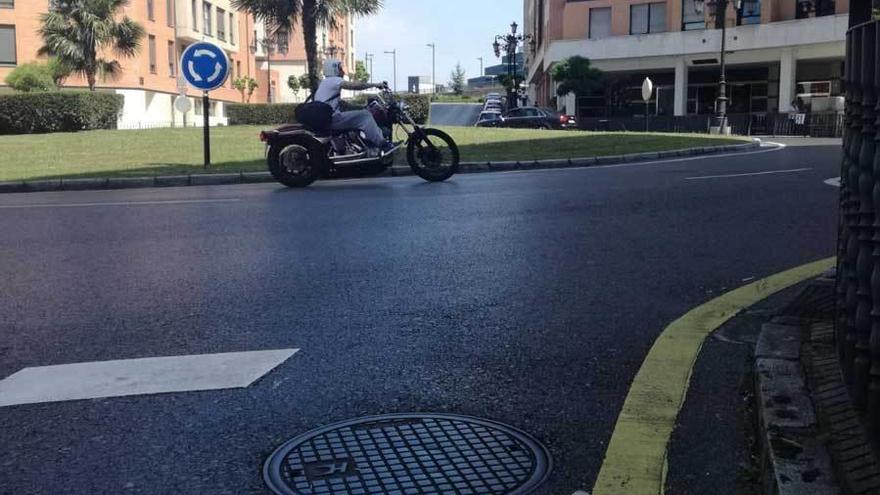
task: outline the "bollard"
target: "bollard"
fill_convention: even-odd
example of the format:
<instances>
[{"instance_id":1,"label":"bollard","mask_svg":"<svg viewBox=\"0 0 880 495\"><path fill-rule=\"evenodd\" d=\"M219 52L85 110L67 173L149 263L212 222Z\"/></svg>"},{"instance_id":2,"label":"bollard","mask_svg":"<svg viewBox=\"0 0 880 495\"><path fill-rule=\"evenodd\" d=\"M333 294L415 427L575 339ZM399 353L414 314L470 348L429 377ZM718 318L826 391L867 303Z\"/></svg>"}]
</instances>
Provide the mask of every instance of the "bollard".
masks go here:
<instances>
[{"instance_id":1,"label":"bollard","mask_svg":"<svg viewBox=\"0 0 880 495\"><path fill-rule=\"evenodd\" d=\"M858 249L856 268L857 276L857 303L855 321L856 334L853 377L853 404L860 409L866 409L870 361L869 343L872 325L872 302L871 279L873 268L873 230L874 216L873 193L874 185L873 166L875 150L875 119L874 108L876 104L874 84L874 74L875 28L873 24L868 24L859 28L859 33L856 39L861 39L860 58L857 62L861 67L859 85L861 92L861 113L860 146L857 152L858 181L857 185L859 202L857 239Z\"/></svg>"}]
</instances>

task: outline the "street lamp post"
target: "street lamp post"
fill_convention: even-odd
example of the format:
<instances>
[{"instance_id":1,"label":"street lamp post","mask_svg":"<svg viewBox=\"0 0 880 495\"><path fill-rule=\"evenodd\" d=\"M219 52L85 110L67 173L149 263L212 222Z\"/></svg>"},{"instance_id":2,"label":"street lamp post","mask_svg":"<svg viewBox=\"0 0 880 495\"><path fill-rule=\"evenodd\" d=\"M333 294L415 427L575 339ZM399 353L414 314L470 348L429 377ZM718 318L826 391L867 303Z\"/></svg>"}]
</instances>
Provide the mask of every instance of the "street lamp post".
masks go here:
<instances>
[{"instance_id":1,"label":"street lamp post","mask_svg":"<svg viewBox=\"0 0 880 495\"><path fill-rule=\"evenodd\" d=\"M716 99L716 106L715 127L717 127L719 134L725 134L727 130L727 105L728 99L726 95L726 64L725 60L726 54L726 25L728 0L715 0L716 27L720 22L721 32L720 74L719 76L718 95Z\"/></svg>"},{"instance_id":2,"label":"street lamp post","mask_svg":"<svg viewBox=\"0 0 880 495\"><path fill-rule=\"evenodd\" d=\"M530 35L525 35L517 34L518 23L514 22L511 25L511 31L509 34L497 35L492 46L496 57L502 57L502 51L507 55L508 59L507 63L508 69L508 108L515 108L517 105L517 92L519 85L515 61L518 46L522 43L528 42L532 39Z\"/></svg>"},{"instance_id":3,"label":"street lamp post","mask_svg":"<svg viewBox=\"0 0 880 495\"><path fill-rule=\"evenodd\" d=\"M479 76L482 76L483 74L483 57L478 57L477 59L480 63L480 67Z\"/></svg>"},{"instance_id":4,"label":"street lamp post","mask_svg":"<svg viewBox=\"0 0 880 495\"><path fill-rule=\"evenodd\" d=\"M369 61L369 82L372 83L373 81L373 60L374 54L369 53L365 53L365 63Z\"/></svg>"},{"instance_id":5,"label":"street lamp post","mask_svg":"<svg viewBox=\"0 0 880 495\"><path fill-rule=\"evenodd\" d=\"M256 38L249 47L251 54L257 54L258 47L262 47L266 54L267 68L267 103L272 103L272 87L271 64L271 53L276 50L280 55L286 55L288 51L287 34L280 32L271 37L265 37L261 40Z\"/></svg>"},{"instance_id":6,"label":"street lamp post","mask_svg":"<svg viewBox=\"0 0 880 495\"><path fill-rule=\"evenodd\" d=\"M435 43L430 43L425 46L432 48L432 92L431 90L432 95L436 93L436 76L435 51L436 47Z\"/></svg>"},{"instance_id":7,"label":"street lamp post","mask_svg":"<svg viewBox=\"0 0 880 495\"><path fill-rule=\"evenodd\" d=\"M397 92L397 81L396 58L396 49L394 49L389 51L387 50L383 52L386 54L391 54L393 57L393 79L394 77L393 85L394 91Z\"/></svg>"}]
</instances>

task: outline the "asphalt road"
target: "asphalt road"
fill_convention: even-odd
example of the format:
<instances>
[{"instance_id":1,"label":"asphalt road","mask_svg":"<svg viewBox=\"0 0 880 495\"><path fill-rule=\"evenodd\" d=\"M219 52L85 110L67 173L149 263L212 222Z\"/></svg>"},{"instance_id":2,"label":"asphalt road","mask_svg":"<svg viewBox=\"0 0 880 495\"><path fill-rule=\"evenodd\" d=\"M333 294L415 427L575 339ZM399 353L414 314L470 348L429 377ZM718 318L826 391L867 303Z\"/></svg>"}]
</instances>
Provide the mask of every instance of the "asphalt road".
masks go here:
<instances>
[{"instance_id":1,"label":"asphalt road","mask_svg":"<svg viewBox=\"0 0 880 495\"><path fill-rule=\"evenodd\" d=\"M322 182L304 191L270 185L0 195L0 379L26 367L101 360L290 348L302 350L248 388L22 405L0 408L0 493L266 493L260 472L266 456L286 439L333 421L386 412L449 412L491 418L528 431L549 447L555 466L541 493L564 494L591 488L629 384L657 334L678 315L751 277L759 277L833 254L837 190L822 182L838 174L839 142L794 140L784 150L637 165L466 175L441 184L425 184L414 177Z\"/></svg>"},{"instance_id":2,"label":"asphalt road","mask_svg":"<svg viewBox=\"0 0 880 495\"><path fill-rule=\"evenodd\" d=\"M437 126L472 126L477 122L483 106L479 104L439 103L432 103L430 114L430 125Z\"/></svg>"}]
</instances>

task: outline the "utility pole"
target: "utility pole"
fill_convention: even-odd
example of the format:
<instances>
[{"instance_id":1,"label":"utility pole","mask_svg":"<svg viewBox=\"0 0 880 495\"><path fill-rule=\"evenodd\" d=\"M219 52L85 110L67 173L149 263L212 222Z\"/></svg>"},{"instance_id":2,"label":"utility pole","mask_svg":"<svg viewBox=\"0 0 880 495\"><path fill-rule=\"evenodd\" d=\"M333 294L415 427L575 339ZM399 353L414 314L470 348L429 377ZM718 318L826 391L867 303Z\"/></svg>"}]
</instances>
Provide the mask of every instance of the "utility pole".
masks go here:
<instances>
[{"instance_id":1,"label":"utility pole","mask_svg":"<svg viewBox=\"0 0 880 495\"><path fill-rule=\"evenodd\" d=\"M483 76L483 57L478 57L477 59L480 63L480 67L479 76Z\"/></svg>"},{"instance_id":2,"label":"utility pole","mask_svg":"<svg viewBox=\"0 0 880 495\"><path fill-rule=\"evenodd\" d=\"M383 52L386 54L391 54L393 57L393 86L394 92L397 92L397 81L396 58L396 49L394 49L389 51L387 50Z\"/></svg>"},{"instance_id":3,"label":"utility pole","mask_svg":"<svg viewBox=\"0 0 880 495\"><path fill-rule=\"evenodd\" d=\"M365 63L369 61L369 82L372 83L373 81L373 60L374 54L369 53L365 53Z\"/></svg>"},{"instance_id":4,"label":"utility pole","mask_svg":"<svg viewBox=\"0 0 880 495\"><path fill-rule=\"evenodd\" d=\"M430 43L425 46L432 48L432 89L431 93L434 94L436 93L436 76L435 51L436 47L435 43Z\"/></svg>"}]
</instances>

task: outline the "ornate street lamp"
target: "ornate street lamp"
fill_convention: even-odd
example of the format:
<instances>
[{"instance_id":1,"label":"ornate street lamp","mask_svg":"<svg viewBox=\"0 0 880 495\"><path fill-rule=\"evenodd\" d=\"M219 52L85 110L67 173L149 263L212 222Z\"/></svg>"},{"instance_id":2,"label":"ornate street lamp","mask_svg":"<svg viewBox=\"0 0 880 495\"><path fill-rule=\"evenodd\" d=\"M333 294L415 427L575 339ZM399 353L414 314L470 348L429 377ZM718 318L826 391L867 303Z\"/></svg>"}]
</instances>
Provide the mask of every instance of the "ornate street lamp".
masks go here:
<instances>
[{"instance_id":1,"label":"ornate street lamp","mask_svg":"<svg viewBox=\"0 0 880 495\"><path fill-rule=\"evenodd\" d=\"M249 49L251 54L257 54L258 47L262 47L266 54L267 66L267 103L272 103L272 90L271 67L271 56L273 52L277 52L283 56L287 54L289 46L288 41L288 37L286 32L281 31L270 37L266 37L262 39L255 38Z\"/></svg>"},{"instance_id":2,"label":"ornate street lamp","mask_svg":"<svg viewBox=\"0 0 880 495\"><path fill-rule=\"evenodd\" d=\"M518 25L515 21L510 24L511 31L509 34L497 35L492 45L496 57L502 57L503 52L508 58L507 63L508 81L509 85L508 92L508 108L514 108L517 106L517 93L519 86L518 73L516 61L516 55L519 45L533 40L530 35L517 35Z\"/></svg>"}]
</instances>

